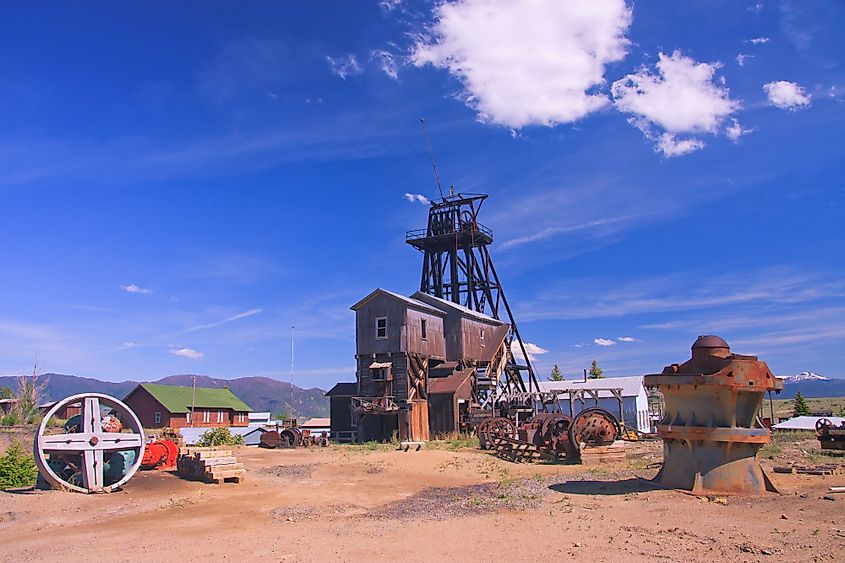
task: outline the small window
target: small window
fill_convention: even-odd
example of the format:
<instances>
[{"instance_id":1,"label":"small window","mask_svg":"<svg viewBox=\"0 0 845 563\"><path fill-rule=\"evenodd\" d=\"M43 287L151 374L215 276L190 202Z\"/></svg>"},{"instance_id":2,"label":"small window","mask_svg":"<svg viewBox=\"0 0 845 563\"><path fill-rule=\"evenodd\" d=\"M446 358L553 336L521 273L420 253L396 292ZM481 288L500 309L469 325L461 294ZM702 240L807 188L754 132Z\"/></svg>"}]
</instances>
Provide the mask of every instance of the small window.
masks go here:
<instances>
[{"instance_id":1,"label":"small window","mask_svg":"<svg viewBox=\"0 0 845 563\"><path fill-rule=\"evenodd\" d=\"M157 411L156 410L154 417L154 423L156 424L160 424L161 422L161 412Z\"/></svg>"},{"instance_id":2,"label":"small window","mask_svg":"<svg viewBox=\"0 0 845 563\"><path fill-rule=\"evenodd\" d=\"M217 412L217 421L218 423L222 423L224 420L224 414L222 410Z\"/></svg>"},{"instance_id":3,"label":"small window","mask_svg":"<svg viewBox=\"0 0 845 563\"><path fill-rule=\"evenodd\" d=\"M192 417L191 414L192 414L191 412L187 412L186 416L186 420L189 425L191 422Z\"/></svg>"},{"instance_id":4,"label":"small window","mask_svg":"<svg viewBox=\"0 0 845 563\"><path fill-rule=\"evenodd\" d=\"M485 347L486 346L485 339L485 332L484 328L481 328L480 331L480 343L481 347Z\"/></svg>"},{"instance_id":5,"label":"small window","mask_svg":"<svg viewBox=\"0 0 845 563\"><path fill-rule=\"evenodd\" d=\"M421 321L421 339L423 340L427 340L427 322L424 318Z\"/></svg>"},{"instance_id":6,"label":"small window","mask_svg":"<svg viewBox=\"0 0 845 563\"><path fill-rule=\"evenodd\" d=\"M386 378L386 368L372 368L372 379L375 381L384 381Z\"/></svg>"},{"instance_id":7,"label":"small window","mask_svg":"<svg viewBox=\"0 0 845 563\"><path fill-rule=\"evenodd\" d=\"M387 317L377 317L376 320L376 339L387 339Z\"/></svg>"},{"instance_id":8,"label":"small window","mask_svg":"<svg viewBox=\"0 0 845 563\"><path fill-rule=\"evenodd\" d=\"M209 423L210 421L210 411L208 410L204 410L203 413L203 422L205 423Z\"/></svg>"}]
</instances>

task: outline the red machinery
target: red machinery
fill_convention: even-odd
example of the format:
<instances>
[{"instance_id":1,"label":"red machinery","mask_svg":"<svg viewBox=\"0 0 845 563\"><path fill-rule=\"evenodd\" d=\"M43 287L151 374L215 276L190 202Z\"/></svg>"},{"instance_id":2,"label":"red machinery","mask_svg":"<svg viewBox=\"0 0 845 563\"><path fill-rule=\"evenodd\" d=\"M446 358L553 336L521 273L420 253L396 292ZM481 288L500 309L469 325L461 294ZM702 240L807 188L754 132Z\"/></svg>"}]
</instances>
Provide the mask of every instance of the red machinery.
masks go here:
<instances>
[{"instance_id":1,"label":"red machinery","mask_svg":"<svg viewBox=\"0 0 845 563\"><path fill-rule=\"evenodd\" d=\"M141 463L141 469L171 470L176 468L176 462L178 454L178 447L172 440L160 440L146 444Z\"/></svg>"}]
</instances>

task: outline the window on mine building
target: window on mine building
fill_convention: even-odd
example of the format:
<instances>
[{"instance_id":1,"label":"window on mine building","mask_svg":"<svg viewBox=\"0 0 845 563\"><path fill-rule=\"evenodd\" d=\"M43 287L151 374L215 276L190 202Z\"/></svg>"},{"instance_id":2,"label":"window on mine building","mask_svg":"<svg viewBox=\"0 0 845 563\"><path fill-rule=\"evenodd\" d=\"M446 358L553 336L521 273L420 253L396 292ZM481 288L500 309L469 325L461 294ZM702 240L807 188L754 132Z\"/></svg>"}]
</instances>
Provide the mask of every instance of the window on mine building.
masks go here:
<instances>
[{"instance_id":1,"label":"window on mine building","mask_svg":"<svg viewBox=\"0 0 845 563\"><path fill-rule=\"evenodd\" d=\"M484 328L481 328L480 331L480 344L483 348L484 347L486 346L485 339L485 332Z\"/></svg>"},{"instance_id":2,"label":"window on mine building","mask_svg":"<svg viewBox=\"0 0 845 563\"><path fill-rule=\"evenodd\" d=\"M160 424L161 422L161 413L160 411L156 411L154 415L154 423L156 424Z\"/></svg>"},{"instance_id":3,"label":"window on mine building","mask_svg":"<svg viewBox=\"0 0 845 563\"><path fill-rule=\"evenodd\" d=\"M376 320L376 339L387 339L387 317L377 317Z\"/></svg>"},{"instance_id":4,"label":"window on mine building","mask_svg":"<svg viewBox=\"0 0 845 563\"><path fill-rule=\"evenodd\" d=\"M423 340L427 340L427 322L424 318L421 321L421 339Z\"/></svg>"}]
</instances>

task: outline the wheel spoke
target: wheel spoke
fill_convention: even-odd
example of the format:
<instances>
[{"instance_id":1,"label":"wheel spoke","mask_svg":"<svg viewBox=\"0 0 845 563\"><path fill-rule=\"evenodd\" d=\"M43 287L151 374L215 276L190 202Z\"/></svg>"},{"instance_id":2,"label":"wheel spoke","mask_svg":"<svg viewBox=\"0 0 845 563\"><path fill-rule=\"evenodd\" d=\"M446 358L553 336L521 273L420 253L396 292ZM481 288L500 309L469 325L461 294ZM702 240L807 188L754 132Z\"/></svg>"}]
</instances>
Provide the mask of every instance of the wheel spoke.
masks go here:
<instances>
[{"instance_id":1,"label":"wheel spoke","mask_svg":"<svg viewBox=\"0 0 845 563\"><path fill-rule=\"evenodd\" d=\"M38 437L38 448L43 451L49 452L53 451L58 452L79 452L91 448L89 441L91 437L91 434L79 433L65 434L41 436Z\"/></svg>"},{"instance_id":2,"label":"wheel spoke","mask_svg":"<svg viewBox=\"0 0 845 563\"><path fill-rule=\"evenodd\" d=\"M140 435L128 433L104 433L99 435L99 440L94 449L101 450L121 450L142 447L144 446Z\"/></svg>"},{"instance_id":3,"label":"wheel spoke","mask_svg":"<svg viewBox=\"0 0 845 563\"><path fill-rule=\"evenodd\" d=\"M89 451L83 453L84 462L83 473L83 482L85 487L91 492L100 492L103 488L103 472L104 458L102 450Z\"/></svg>"},{"instance_id":4,"label":"wheel spoke","mask_svg":"<svg viewBox=\"0 0 845 563\"><path fill-rule=\"evenodd\" d=\"M84 401L82 414L83 420L83 433L99 434L102 432L101 421L100 403L98 397L87 397Z\"/></svg>"}]
</instances>

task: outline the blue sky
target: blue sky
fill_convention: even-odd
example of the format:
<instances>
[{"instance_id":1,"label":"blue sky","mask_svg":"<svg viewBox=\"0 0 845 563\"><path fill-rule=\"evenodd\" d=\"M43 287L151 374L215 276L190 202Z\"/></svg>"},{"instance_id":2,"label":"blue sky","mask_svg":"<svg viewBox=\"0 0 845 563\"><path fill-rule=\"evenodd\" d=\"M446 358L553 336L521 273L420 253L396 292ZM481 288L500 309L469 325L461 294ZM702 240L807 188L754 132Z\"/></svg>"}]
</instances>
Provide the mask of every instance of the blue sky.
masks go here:
<instances>
[{"instance_id":1,"label":"blue sky","mask_svg":"<svg viewBox=\"0 0 845 563\"><path fill-rule=\"evenodd\" d=\"M469 0L446 3L394 2L229 2L41 4L7 6L0 24L0 254L0 374L38 369L111 380L154 379L177 372L224 377L259 375L289 379L291 325L297 332L295 384L327 388L338 380L354 380L354 316L348 307L376 286L410 294L418 287L421 255L403 243L404 230L424 227L427 207L404 194L437 194L418 118L424 114L443 181L463 191L489 193L481 219L497 233L492 252L541 377L556 363L572 377L596 359L609 375L649 373L686 358L695 335L712 332L724 336L738 353L759 353L779 375L806 370L845 377L845 185L845 68L845 6L827 1L586 2Z\"/></svg>"}]
</instances>

